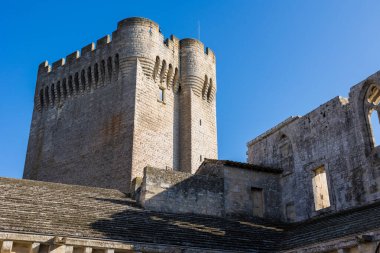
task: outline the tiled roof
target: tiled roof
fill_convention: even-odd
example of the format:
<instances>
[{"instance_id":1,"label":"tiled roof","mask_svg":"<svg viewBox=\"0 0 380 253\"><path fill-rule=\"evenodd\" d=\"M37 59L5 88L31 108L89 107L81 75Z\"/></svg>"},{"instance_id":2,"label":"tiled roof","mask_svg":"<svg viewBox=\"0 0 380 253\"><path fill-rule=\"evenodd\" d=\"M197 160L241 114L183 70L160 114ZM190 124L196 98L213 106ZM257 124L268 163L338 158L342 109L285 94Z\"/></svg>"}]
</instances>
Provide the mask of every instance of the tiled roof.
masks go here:
<instances>
[{"instance_id":1,"label":"tiled roof","mask_svg":"<svg viewBox=\"0 0 380 253\"><path fill-rule=\"evenodd\" d=\"M0 231L22 232L95 239L102 239L141 243L151 243L156 244L215 249L222 251L247 252L258 250L262 252L272 252L273 246L280 240L281 229L273 226L260 219L226 219L215 217L190 214L171 214L147 211L136 206L134 201L126 197L122 192L115 190L25 180L0 178Z\"/></svg>"},{"instance_id":2,"label":"tiled roof","mask_svg":"<svg viewBox=\"0 0 380 253\"><path fill-rule=\"evenodd\" d=\"M315 244L352 235L357 235L364 234L372 230L380 230L380 201L372 204L327 215L310 219L304 222L289 224L287 227L285 235L281 247L283 249L290 249Z\"/></svg>"},{"instance_id":3,"label":"tiled roof","mask_svg":"<svg viewBox=\"0 0 380 253\"><path fill-rule=\"evenodd\" d=\"M136 206L134 201L126 197L124 193L116 190L86 187L15 179L0 178L0 231L30 233L94 239L122 241L130 243L139 243L167 245L182 247L191 247L236 252L276 252L280 249L288 249L331 240L380 228L380 202L368 206L291 225L276 224L257 218L233 218L225 219L216 217L190 214L172 214L147 211Z\"/></svg>"}]
</instances>

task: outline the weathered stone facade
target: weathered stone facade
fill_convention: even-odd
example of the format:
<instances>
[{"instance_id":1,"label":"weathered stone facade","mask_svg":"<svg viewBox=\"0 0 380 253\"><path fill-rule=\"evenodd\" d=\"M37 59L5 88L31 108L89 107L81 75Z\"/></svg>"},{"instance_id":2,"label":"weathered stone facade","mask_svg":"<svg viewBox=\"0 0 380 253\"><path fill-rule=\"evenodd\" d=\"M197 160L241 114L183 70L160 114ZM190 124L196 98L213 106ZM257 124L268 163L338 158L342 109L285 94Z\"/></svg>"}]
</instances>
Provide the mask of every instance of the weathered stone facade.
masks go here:
<instances>
[{"instance_id":1,"label":"weathered stone facade","mask_svg":"<svg viewBox=\"0 0 380 253\"><path fill-rule=\"evenodd\" d=\"M216 86L215 55L199 41L192 39L179 40L173 36L165 40L157 24L150 20L142 18L129 18L119 22L117 30L112 33L112 42L109 35L98 40L96 44L92 43L82 48L81 53L77 51L49 66L46 61L39 66L35 95L35 102L24 173L24 178L119 189L130 191L130 182L136 177L141 177L144 167L148 165L194 173L204 158L217 158L216 111Z\"/></svg>"},{"instance_id":2,"label":"weathered stone facade","mask_svg":"<svg viewBox=\"0 0 380 253\"><path fill-rule=\"evenodd\" d=\"M324 104L302 117L292 117L248 143L248 163L264 166L282 167L284 172L280 179L281 189L281 204L282 216L284 220L299 221L327 212L331 213L377 201L380 199L380 149L374 143L370 120L370 113L378 109L379 84L379 72L351 88L348 98L337 97ZM316 211L313 194L313 178L316 169L323 167L325 171L330 206ZM379 124L378 121L371 124Z\"/></svg>"},{"instance_id":3,"label":"weathered stone facade","mask_svg":"<svg viewBox=\"0 0 380 253\"><path fill-rule=\"evenodd\" d=\"M313 252L343 253L352 252L378 252L380 248L380 148L373 137L371 116L380 112L380 72L352 87L348 98L336 97L303 117L291 117L248 143L248 164L217 159L216 116L216 84L215 55L200 42L193 39L179 40L173 36L165 40L157 24L145 18L130 18L120 21L112 36L106 36L92 43L49 66L45 61L38 70L33 117L23 178L64 183L65 184L0 178L0 253L107 253L152 252Z\"/></svg>"}]
</instances>

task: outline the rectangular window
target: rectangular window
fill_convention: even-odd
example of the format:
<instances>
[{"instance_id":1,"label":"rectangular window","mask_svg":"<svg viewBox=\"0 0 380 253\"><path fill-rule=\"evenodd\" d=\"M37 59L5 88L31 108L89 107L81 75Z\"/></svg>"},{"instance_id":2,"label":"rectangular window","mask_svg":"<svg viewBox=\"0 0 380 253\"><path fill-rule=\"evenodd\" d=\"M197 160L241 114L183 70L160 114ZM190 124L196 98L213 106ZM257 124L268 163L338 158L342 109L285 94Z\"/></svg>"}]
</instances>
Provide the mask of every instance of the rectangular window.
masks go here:
<instances>
[{"instance_id":1,"label":"rectangular window","mask_svg":"<svg viewBox=\"0 0 380 253\"><path fill-rule=\"evenodd\" d=\"M263 193L263 189L259 188L252 187L251 190L252 199L253 205L253 214L254 216L263 217L264 211L264 206Z\"/></svg>"},{"instance_id":2,"label":"rectangular window","mask_svg":"<svg viewBox=\"0 0 380 253\"><path fill-rule=\"evenodd\" d=\"M319 211L318 210L326 208L330 206L329 194L328 190L327 179L325 170L324 166L322 166L314 170L314 175L312 180L313 190L314 196L315 210Z\"/></svg>"},{"instance_id":3,"label":"rectangular window","mask_svg":"<svg viewBox=\"0 0 380 253\"><path fill-rule=\"evenodd\" d=\"M164 88L159 88L159 92L158 99L159 102L164 102L165 96L165 92Z\"/></svg>"},{"instance_id":4,"label":"rectangular window","mask_svg":"<svg viewBox=\"0 0 380 253\"><path fill-rule=\"evenodd\" d=\"M296 216L294 203L292 202L288 202L290 203L287 203L285 208L287 221L291 221L290 222L295 220Z\"/></svg>"}]
</instances>

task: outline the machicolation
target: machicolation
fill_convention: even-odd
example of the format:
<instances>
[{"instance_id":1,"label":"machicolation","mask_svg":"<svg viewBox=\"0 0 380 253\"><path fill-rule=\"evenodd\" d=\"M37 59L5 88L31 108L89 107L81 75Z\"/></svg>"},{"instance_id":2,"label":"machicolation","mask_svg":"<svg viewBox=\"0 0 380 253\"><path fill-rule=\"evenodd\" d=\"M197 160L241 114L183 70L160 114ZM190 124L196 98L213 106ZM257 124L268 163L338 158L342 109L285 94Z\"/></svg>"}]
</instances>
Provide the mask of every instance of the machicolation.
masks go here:
<instances>
[{"instance_id":1,"label":"machicolation","mask_svg":"<svg viewBox=\"0 0 380 253\"><path fill-rule=\"evenodd\" d=\"M50 66L46 60L39 65L35 96L35 105L24 177L34 179L108 187L121 188L129 192L129 183L124 183L142 175L143 168L149 164L193 173L205 158L217 159L216 122L216 79L215 54L196 39L184 39L180 40L173 35L165 39L156 22L143 18L128 18L118 23L117 30L82 48L55 62ZM105 178L112 179L105 182ZM77 151L79 145L81 150Z\"/></svg>"}]
</instances>

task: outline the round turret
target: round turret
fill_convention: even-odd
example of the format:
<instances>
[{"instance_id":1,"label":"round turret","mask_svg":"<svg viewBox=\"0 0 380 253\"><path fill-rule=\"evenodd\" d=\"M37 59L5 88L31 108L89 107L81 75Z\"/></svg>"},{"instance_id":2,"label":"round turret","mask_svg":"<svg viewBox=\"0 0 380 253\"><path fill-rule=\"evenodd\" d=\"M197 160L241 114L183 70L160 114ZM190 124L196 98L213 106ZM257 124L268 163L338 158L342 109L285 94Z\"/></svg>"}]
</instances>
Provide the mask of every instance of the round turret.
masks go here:
<instances>
[{"instance_id":1,"label":"round turret","mask_svg":"<svg viewBox=\"0 0 380 253\"><path fill-rule=\"evenodd\" d=\"M207 48L206 52L203 43L198 40L190 38L180 40L180 53L181 75L181 80L183 88L189 88L198 96L209 99L214 97L216 89L215 82L216 71L215 70L215 56L211 50Z\"/></svg>"},{"instance_id":2,"label":"round turret","mask_svg":"<svg viewBox=\"0 0 380 253\"><path fill-rule=\"evenodd\" d=\"M114 43L121 43L122 49L127 57L142 57L151 59L155 59L157 54L163 46L163 42L164 38L159 28L158 24L148 19L144 18L135 17L133 18L128 18L123 20L118 23L118 27L114 41Z\"/></svg>"}]
</instances>

